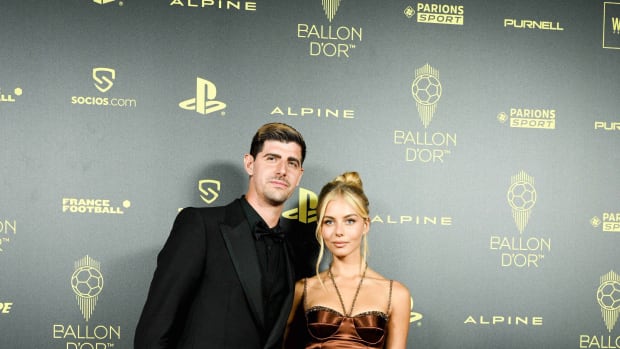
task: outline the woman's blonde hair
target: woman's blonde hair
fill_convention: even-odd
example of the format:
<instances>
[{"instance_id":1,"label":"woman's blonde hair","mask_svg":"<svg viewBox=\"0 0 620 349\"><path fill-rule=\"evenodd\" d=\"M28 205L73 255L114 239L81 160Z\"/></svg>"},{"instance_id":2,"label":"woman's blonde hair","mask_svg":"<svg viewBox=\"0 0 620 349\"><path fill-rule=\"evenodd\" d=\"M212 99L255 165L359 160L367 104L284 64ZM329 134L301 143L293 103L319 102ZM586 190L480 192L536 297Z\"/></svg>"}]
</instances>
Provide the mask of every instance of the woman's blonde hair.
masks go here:
<instances>
[{"instance_id":1,"label":"woman's blonde hair","mask_svg":"<svg viewBox=\"0 0 620 349\"><path fill-rule=\"evenodd\" d=\"M341 197L354 208L357 214L369 224L370 223L369 212L369 202L367 197L364 192L361 178L357 172L345 172L323 186L318 198L318 220L315 235L320 247L316 267L316 274L319 275L319 268L325 253L324 241L321 235L321 229L326 209L328 203L336 198ZM362 257L360 271L366 264L368 249L367 238L365 234L362 238Z\"/></svg>"}]
</instances>

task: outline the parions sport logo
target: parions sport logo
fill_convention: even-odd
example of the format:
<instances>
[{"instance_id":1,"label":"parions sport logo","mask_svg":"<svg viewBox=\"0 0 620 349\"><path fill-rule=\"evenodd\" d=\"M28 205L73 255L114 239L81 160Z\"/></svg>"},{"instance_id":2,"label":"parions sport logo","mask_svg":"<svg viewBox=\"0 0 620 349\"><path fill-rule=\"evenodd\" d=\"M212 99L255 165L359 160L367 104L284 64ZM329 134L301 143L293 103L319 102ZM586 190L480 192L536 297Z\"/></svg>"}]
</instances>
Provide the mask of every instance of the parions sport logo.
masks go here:
<instances>
[{"instance_id":1,"label":"parions sport logo","mask_svg":"<svg viewBox=\"0 0 620 349\"><path fill-rule=\"evenodd\" d=\"M508 124L511 128L534 129L542 129L551 130L556 128L557 110L550 108L533 108L511 107L508 113L502 111L497 116L497 120L502 124Z\"/></svg>"},{"instance_id":2,"label":"parions sport logo","mask_svg":"<svg viewBox=\"0 0 620 349\"><path fill-rule=\"evenodd\" d=\"M419 23L453 25L464 26L464 17L465 11L463 5L430 3L418 3L416 4L406 6L403 12L406 17L410 19L414 19Z\"/></svg>"},{"instance_id":3,"label":"parions sport logo","mask_svg":"<svg viewBox=\"0 0 620 349\"><path fill-rule=\"evenodd\" d=\"M123 97L111 96L107 94L115 84L117 74L115 69L104 67L96 67L92 69L91 76L95 88L100 94L89 93L86 95L73 95L70 100L72 105L103 107L133 108L137 107L137 103L136 99Z\"/></svg>"},{"instance_id":4,"label":"parions sport logo","mask_svg":"<svg viewBox=\"0 0 620 349\"><path fill-rule=\"evenodd\" d=\"M620 212L604 212L599 216L595 216L590 219L591 225L595 228L601 228L602 232L609 233L620 233Z\"/></svg>"}]
</instances>

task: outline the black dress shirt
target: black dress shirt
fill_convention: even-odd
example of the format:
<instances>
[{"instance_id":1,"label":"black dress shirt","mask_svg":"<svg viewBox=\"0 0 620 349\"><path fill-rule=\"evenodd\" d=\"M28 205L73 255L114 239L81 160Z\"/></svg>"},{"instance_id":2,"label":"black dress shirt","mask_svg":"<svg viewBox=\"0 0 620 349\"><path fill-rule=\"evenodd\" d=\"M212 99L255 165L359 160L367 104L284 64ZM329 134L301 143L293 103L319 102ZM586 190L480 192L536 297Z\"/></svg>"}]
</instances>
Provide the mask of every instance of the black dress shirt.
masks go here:
<instances>
[{"instance_id":1,"label":"black dress shirt","mask_svg":"<svg viewBox=\"0 0 620 349\"><path fill-rule=\"evenodd\" d=\"M284 239L285 237L280 228L279 224L270 229L261 217L251 206L244 197L241 202L254 238L256 250L260 264L260 268L262 273L261 282L263 298L263 305L265 312L265 337L269 333L275 322L280 311L284 300L287 294L287 270L285 250L286 246Z\"/></svg>"}]
</instances>

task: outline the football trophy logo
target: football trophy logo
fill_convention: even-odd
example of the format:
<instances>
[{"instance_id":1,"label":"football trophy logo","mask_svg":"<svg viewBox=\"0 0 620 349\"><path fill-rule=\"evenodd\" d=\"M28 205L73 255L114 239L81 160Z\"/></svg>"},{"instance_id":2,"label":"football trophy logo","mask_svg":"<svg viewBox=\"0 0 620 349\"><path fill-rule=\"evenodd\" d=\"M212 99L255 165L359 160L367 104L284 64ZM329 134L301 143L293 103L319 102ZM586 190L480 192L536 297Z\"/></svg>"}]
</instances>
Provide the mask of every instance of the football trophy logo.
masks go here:
<instances>
[{"instance_id":1,"label":"football trophy logo","mask_svg":"<svg viewBox=\"0 0 620 349\"><path fill-rule=\"evenodd\" d=\"M71 285L72 289L75 294L78 305L86 321L89 321L97 302L99 294L100 294L103 288L104 282L100 269L100 263L86 255L85 257L75 262L75 270L71 277Z\"/></svg>"},{"instance_id":2,"label":"football trophy logo","mask_svg":"<svg viewBox=\"0 0 620 349\"><path fill-rule=\"evenodd\" d=\"M433 117L439 100L440 100L442 93L442 86L439 80L439 74L437 70L426 63L423 67L416 69L415 77L411 87L411 92L416 103L417 109L424 127L428 127Z\"/></svg>"},{"instance_id":3,"label":"football trophy logo","mask_svg":"<svg viewBox=\"0 0 620 349\"><path fill-rule=\"evenodd\" d=\"M522 170L517 175L512 176L511 183L507 193L507 200L512 210L512 214L518 229L521 234L526 226L532 209L536 202L537 194L534 185L534 179Z\"/></svg>"}]
</instances>

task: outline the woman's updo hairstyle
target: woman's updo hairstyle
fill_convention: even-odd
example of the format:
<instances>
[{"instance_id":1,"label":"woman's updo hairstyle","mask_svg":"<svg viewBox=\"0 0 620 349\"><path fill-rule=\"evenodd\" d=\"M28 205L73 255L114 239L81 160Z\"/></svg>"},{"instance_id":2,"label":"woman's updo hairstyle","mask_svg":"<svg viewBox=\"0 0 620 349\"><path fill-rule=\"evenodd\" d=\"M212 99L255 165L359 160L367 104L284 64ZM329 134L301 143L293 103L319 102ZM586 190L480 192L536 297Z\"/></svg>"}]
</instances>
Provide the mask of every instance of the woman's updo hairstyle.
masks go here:
<instances>
[{"instance_id":1,"label":"woman's updo hairstyle","mask_svg":"<svg viewBox=\"0 0 620 349\"><path fill-rule=\"evenodd\" d=\"M346 172L338 176L328 183L324 185L319 194L317 210L319 215L315 234L320 246L316 268L317 276L319 272L319 267L323 258L325 250L324 246L324 242L321 235L321 229L327 205L336 198L341 197L354 208L358 215L369 223L369 201L363 189L363 184L358 172ZM367 251L368 249L366 236L363 237L362 262L359 268L363 268L366 264Z\"/></svg>"}]
</instances>

